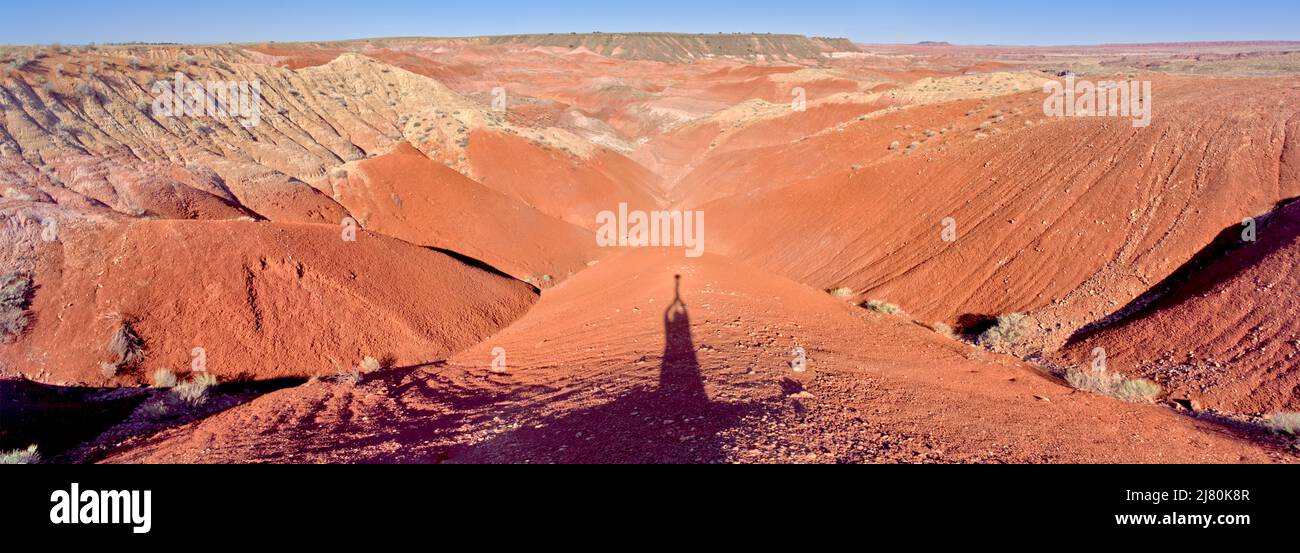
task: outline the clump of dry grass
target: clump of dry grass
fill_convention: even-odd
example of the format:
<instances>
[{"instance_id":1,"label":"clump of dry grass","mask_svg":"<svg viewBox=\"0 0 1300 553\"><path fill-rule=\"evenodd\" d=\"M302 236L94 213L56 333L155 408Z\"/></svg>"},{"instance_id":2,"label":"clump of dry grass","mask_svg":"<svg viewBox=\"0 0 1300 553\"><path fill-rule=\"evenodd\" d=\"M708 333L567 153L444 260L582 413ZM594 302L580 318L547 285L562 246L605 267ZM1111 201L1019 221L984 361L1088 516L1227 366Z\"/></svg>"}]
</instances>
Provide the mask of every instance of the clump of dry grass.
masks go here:
<instances>
[{"instance_id":1,"label":"clump of dry grass","mask_svg":"<svg viewBox=\"0 0 1300 553\"><path fill-rule=\"evenodd\" d=\"M133 368L144 360L144 343L134 329L131 321L120 315L114 315L110 318L116 321L115 328L105 346L108 353L114 358L111 362L101 363L101 371L106 378L112 378L123 369Z\"/></svg>"},{"instance_id":2,"label":"clump of dry grass","mask_svg":"<svg viewBox=\"0 0 1300 553\"><path fill-rule=\"evenodd\" d=\"M863 308L879 313L890 315L900 315L905 314L904 310L897 305L880 300L871 300L862 304Z\"/></svg>"},{"instance_id":3,"label":"clump of dry grass","mask_svg":"<svg viewBox=\"0 0 1300 553\"><path fill-rule=\"evenodd\" d=\"M1269 427L1275 431L1292 435L1300 434L1300 413L1289 412L1287 413L1277 413L1270 416L1267 421Z\"/></svg>"},{"instance_id":4,"label":"clump of dry grass","mask_svg":"<svg viewBox=\"0 0 1300 553\"><path fill-rule=\"evenodd\" d=\"M930 327L935 332L947 338L955 340L959 338L958 337L953 328L949 325L945 323L936 323Z\"/></svg>"},{"instance_id":5,"label":"clump of dry grass","mask_svg":"<svg viewBox=\"0 0 1300 553\"><path fill-rule=\"evenodd\" d=\"M178 380L174 372L165 368L157 369L153 374L153 382L155 388L159 388L166 389L176 387Z\"/></svg>"},{"instance_id":6,"label":"clump of dry grass","mask_svg":"<svg viewBox=\"0 0 1300 553\"><path fill-rule=\"evenodd\" d=\"M356 384L360 382L362 378L362 376L358 370L354 369L355 370L346 370L340 371L334 375L334 380L341 383Z\"/></svg>"},{"instance_id":7,"label":"clump of dry grass","mask_svg":"<svg viewBox=\"0 0 1300 553\"><path fill-rule=\"evenodd\" d=\"M159 420L167 418L171 415L171 409L165 401L161 400L156 400L145 403L142 407L142 411L149 420Z\"/></svg>"},{"instance_id":8,"label":"clump of dry grass","mask_svg":"<svg viewBox=\"0 0 1300 553\"><path fill-rule=\"evenodd\" d=\"M41 458L36 445L32 445L25 449L6 451L0 452L0 465L35 464L40 463Z\"/></svg>"},{"instance_id":9,"label":"clump of dry grass","mask_svg":"<svg viewBox=\"0 0 1300 553\"><path fill-rule=\"evenodd\" d=\"M1143 379L1129 379L1120 374L1101 370L1069 370L1066 375L1067 382L1075 388L1084 391L1101 394L1132 403L1153 403L1162 389L1153 382Z\"/></svg>"},{"instance_id":10,"label":"clump of dry grass","mask_svg":"<svg viewBox=\"0 0 1300 553\"><path fill-rule=\"evenodd\" d=\"M1028 332L1029 318L1026 314L1012 313L999 316L995 325L979 335L978 342L987 347L995 348L1011 346L1020 342Z\"/></svg>"},{"instance_id":11,"label":"clump of dry grass","mask_svg":"<svg viewBox=\"0 0 1300 553\"><path fill-rule=\"evenodd\" d=\"M25 331L30 320L27 311L30 305L33 288L33 284L30 278L16 273L8 273L0 277L0 343L6 343L18 337Z\"/></svg>"},{"instance_id":12,"label":"clump of dry grass","mask_svg":"<svg viewBox=\"0 0 1300 553\"><path fill-rule=\"evenodd\" d=\"M200 373L192 376L191 380L177 385L172 388L173 395L182 402L192 407L199 407L205 404L209 398L209 390L217 384L216 377L206 373Z\"/></svg>"},{"instance_id":13,"label":"clump of dry grass","mask_svg":"<svg viewBox=\"0 0 1300 553\"><path fill-rule=\"evenodd\" d=\"M845 301L851 300L855 293L851 288L841 287L842 288L828 289L827 293L836 298Z\"/></svg>"},{"instance_id":14,"label":"clump of dry grass","mask_svg":"<svg viewBox=\"0 0 1300 553\"><path fill-rule=\"evenodd\" d=\"M539 289L548 288L554 283L554 277L548 274L544 274L539 276L535 275L528 275L523 278L523 281Z\"/></svg>"}]
</instances>

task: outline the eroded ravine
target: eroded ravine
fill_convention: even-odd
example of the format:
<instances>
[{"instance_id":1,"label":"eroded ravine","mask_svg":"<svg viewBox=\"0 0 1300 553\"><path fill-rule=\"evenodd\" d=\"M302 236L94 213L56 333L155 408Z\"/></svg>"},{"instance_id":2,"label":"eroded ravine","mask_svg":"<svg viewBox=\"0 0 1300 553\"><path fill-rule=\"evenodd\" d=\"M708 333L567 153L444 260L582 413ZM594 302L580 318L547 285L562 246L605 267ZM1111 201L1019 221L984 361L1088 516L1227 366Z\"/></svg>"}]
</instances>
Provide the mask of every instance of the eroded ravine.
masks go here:
<instances>
[{"instance_id":1,"label":"eroded ravine","mask_svg":"<svg viewBox=\"0 0 1300 553\"><path fill-rule=\"evenodd\" d=\"M903 318L868 314L820 292L710 255L694 261L671 251L635 250L615 255L548 292L532 311L496 336L442 364L380 373L356 385L319 382L275 393L197 424L125 446L110 462L435 462L1266 462L1292 459L1287 453L1156 406L1133 405L1070 390L1015 359L986 352L935 334ZM795 347L807 351L808 370L801 374L791 369ZM491 372L498 348L504 348L507 374Z\"/></svg>"},{"instance_id":2,"label":"eroded ravine","mask_svg":"<svg viewBox=\"0 0 1300 553\"><path fill-rule=\"evenodd\" d=\"M59 223L170 230L173 241L207 227L249 238L233 251L191 237L153 247L148 231L123 237L125 268L99 272L93 247L64 247L38 260L45 291L73 284L95 300L77 321L114 308L157 314L159 305L216 313L243 330L242 310L204 299L199 282L148 294L131 292L137 283L168 276L149 255L162 252L206 273L246 268L244 297L253 298L250 341L217 344L225 361L242 360L267 376L307 367L322 378L148 440L133 439L109 460L456 461L1259 461L1283 458L1265 441L1258 444L1157 407L1129 405L1064 389L1014 358L994 355L931 332L909 321L959 323L962 317L1030 310L1040 322L1042 347L1106 315L1173 271L1224 227L1294 191L1294 102L1270 112L1272 101L1295 96L1295 79L1161 79L1162 100L1180 108L1148 130L1135 130L1122 120L1045 120L1036 114L1038 76L1010 73L911 83L812 70L662 66L662 99L648 76L634 94L616 86L608 97L538 81L538 90L609 114L608 129L538 100L504 116L486 109L476 96L429 79L441 66L415 55L348 53L290 71L222 50L200 50L214 57L191 68L211 76L264 79L277 106L263 129L191 128L132 110L147 79L168 71L166 63L143 71L112 62L82 98L64 93L76 80L57 80L48 88L7 84L3 177L25 183L2 206L31 222L54 210ZM710 256L693 261L674 251L624 251L594 246L593 215L622 203L706 210ZM443 259L415 246L452 251L530 282L555 284L535 307L524 286L475 267L405 268L400 286L376 287L391 258ZM404 294L422 285L455 304L480 280L505 298L477 297L484 320L428 319L434 309L404 309ZM330 319L278 350L265 326L342 302L360 314L379 304L385 317ZM396 354L402 366L451 354L448 364L382 371L355 385L329 377L365 355ZM360 255L334 239L343 216L403 241ZM820 292L845 285L862 298L902 303L910 318L872 316ZM161 332L175 322L161 317L142 324L168 364L182 366L191 344ZM60 378L93 381L98 335L76 337L84 352ZM803 113L781 102L794 83L812 86L813 106ZM683 117L666 127L631 119L638 97L651 112ZM963 229L956 245L939 240L939 220L954 215ZM808 352L813 372L797 374L789 367L795 347ZM525 65L555 63L560 75L579 66L534 52ZM37 327L34 343L52 343L70 328ZM613 132L651 140L630 154ZM490 374L497 347L505 349L507 377ZM217 219L213 222L135 221L138 217ZM40 296L40 312L51 313L60 297ZM609 67L623 79L641 66ZM1006 86L976 95L962 86ZM108 382L142 383L144 372ZM184 141L153 144L158 133ZM52 132L52 112L68 132ZM547 124L524 124L535 113Z\"/></svg>"}]
</instances>

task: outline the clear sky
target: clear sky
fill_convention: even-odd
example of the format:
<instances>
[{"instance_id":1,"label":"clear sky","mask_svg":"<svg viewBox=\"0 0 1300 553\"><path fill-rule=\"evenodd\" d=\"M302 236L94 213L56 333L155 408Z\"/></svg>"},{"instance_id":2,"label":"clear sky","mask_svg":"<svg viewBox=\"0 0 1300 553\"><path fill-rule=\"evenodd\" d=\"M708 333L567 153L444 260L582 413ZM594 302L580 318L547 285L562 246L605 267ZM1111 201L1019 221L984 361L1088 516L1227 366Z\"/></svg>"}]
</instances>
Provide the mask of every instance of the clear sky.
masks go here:
<instances>
[{"instance_id":1,"label":"clear sky","mask_svg":"<svg viewBox=\"0 0 1300 553\"><path fill-rule=\"evenodd\" d=\"M1065 45L1129 42L1252 40L1300 40L1300 0L1098 0L1070 1L980 0L602 0L462 0L228 0L224 1L160 0L0 0L0 43L176 42L197 43L274 41L303 41L394 36L461 36L497 34L594 31L765 32L847 37L860 42L890 42L947 41L960 44Z\"/></svg>"}]
</instances>

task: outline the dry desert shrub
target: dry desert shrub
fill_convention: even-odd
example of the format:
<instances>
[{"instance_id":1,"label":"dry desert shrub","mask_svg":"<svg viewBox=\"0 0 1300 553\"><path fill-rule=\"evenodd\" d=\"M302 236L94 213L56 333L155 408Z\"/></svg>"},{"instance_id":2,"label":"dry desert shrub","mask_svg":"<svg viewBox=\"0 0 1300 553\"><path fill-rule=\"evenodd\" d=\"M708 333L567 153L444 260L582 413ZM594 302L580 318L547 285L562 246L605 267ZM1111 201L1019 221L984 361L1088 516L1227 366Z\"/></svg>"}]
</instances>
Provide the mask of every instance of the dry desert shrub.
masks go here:
<instances>
[{"instance_id":1,"label":"dry desert shrub","mask_svg":"<svg viewBox=\"0 0 1300 553\"><path fill-rule=\"evenodd\" d=\"M1114 398L1133 403L1152 403L1160 393L1160 387L1153 382L1143 379L1127 379L1123 375L1102 370L1085 371L1081 370L1069 370L1066 375L1067 382L1075 388L1080 390L1109 396Z\"/></svg>"},{"instance_id":2,"label":"dry desert shrub","mask_svg":"<svg viewBox=\"0 0 1300 553\"><path fill-rule=\"evenodd\" d=\"M333 377L334 381L354 385L358 383L362 380L362 376L359 371L359 370L355 369L350 371L345 370L337 372Z\"/></svg>"},{"instance_id":3,"label":"dry desert shrub","mask_svg":"<svg viewBox=\"0 0 1300 553\"><path fill-rule=\"evenodd\" d=\"M1029 322L1028 316L1020 313L1012 313L999 316L995 325L979 335L978 342L984 346L994 348L1013 346L1020 342L1027 333Z\"/></svg>"},{"instance_id":4,"label":"dry desert shrub","mask_svg":"<svg viewBox=\"0 0 1300 553\"><path fill-rule=\"evenodd\" d=\"M862 307L868 310L879 313L890 315L900 315L904 314L903 309L897 305L879 300L871 300L862 304Z\"/></svg>"},{"instance_id":5,"label":"dry desert shrub","mask_svg":"<svg viewBox=\"0 0 1300 553\"><path fill-rule=\"evenodd\" d=\"M156 370L153 374L153 384L155 388L167 389L168 388L173 388L177 385L178 380L174 372L165 368Z\"/></svg>"},{"instance_id":6,"label":"dry desert shrub","mask_svg":"<svg viewBox=\"0 0 1300 553\"><path fill-rule=\"evenodd\" d=\"M6 343L20 336L25 330L29 322L27 310L30 305L33 288L33 284L30 278L16 273L8 273L0 277L0 343Z\"/></svg>"},{"instance_id":7,"label":"dry desert shrub","mask_svg":"<svg viewBox=\"0 0 1300 553\"><path fill-rule=\"evenodd\" d=\"M216 377L206 373L200 373L194 375L189 381L176 385L172 390L173 395L182 402L192 407L199 407L205 404L209 397L209 390L217 384Z\"/></svg>"},{"instance_id":8,"label":"dry desert shrub","mask_svg":"<svg viewBox=\"0 0 1300 553\"><path fill-rule=\"evenodd\" d=\"M147 418L151 420L157 420L164 419L170 416L171 410L167 403L162 400L156 400L146 403L141 407L142 411Z\"/></svg>"},{"instance_id":9,"label":"dry desert shrub","mask_svg":"<svg viewBox=\"0 0 1300 553\"><path fill-rule=\"evenodd\" d=\"M955 340L959 338L958 337L953 328L949 325L945 323L936 323L930 328L935 332L947 338Z\"/></svg>"},{"instance_id":10,"label":"dry desert shrub","mask_svg":"<svg viewBox=\"0 0 1300 553\"><path fill-rule=\"evenodd\" d=\"M134 329L131 321L119 315L114 315L110 317L116 321L115 328L105 346L113 361L101 364L101 371L105 377L112 378L121 370L135 367L144 360L144 343Z\"/></svg>"},{"instance_id":11,"label":"dry desert shrub","mask_svg":"<svg viewBox=\"0 0 1300 553\"><path fill-rule=\"evenodd\" d=\"M384 366L377 358L366 356L361 362L358 368L362 374L370 374L378 371Z\"/></svg>"},{"instance_id":12,"label":"dry desert shrub","mask_svg":"<svg viewBox=\"0 0 1300 553\"><path fill-rule=\"evenodd\" d=\"M1279 413L1271 415L1268 419L1268 426L1278 432L1294 435L1300 434L1300 413Z\"/></svg>"},{"instance_id":13,"label":"dry desert shrub","mask_svg":"<svg viewBox=\"0 0 1300 553\"><path fill-rule=\"evenodd\" d=\"M521 280L539 289L545 288L549 288L554 281L554 277L548 274L544 274L539 276L535 275L527 275Z\"/></svg>"},{"instance_id":14,"label":"dry desert shrub","mask_svg":"<svg viewBox=\"0 0 1300 553\"><path fill-rule=\"evenodd\" d=\"M41 458L36 445L32 445L25 449L0 452L0 465L35 464L40 462Z\"/></svg>"},{"instance_id":15,"label":"dry desert shrub","mask_svg":"<svg viewBox=\"0 0 1300 553\"><path fill-rule=\"evenodd\" d=\"M5 188L3 195L4 198L18 201L31 202L35 201L35 197L23 191L17 189L13 187Z\"/></svg>"},{"instance_id":16,"label":"dry desert shrub","mask_svg":"<svg viewBox=\"0 0 1300 553\"><path fill-rule=\"evenodd\" d=\"M827 290L827 293L836 298L845 301L851 300L855 293L851 288L841 287Z\"/></svg>"}]
</instances>

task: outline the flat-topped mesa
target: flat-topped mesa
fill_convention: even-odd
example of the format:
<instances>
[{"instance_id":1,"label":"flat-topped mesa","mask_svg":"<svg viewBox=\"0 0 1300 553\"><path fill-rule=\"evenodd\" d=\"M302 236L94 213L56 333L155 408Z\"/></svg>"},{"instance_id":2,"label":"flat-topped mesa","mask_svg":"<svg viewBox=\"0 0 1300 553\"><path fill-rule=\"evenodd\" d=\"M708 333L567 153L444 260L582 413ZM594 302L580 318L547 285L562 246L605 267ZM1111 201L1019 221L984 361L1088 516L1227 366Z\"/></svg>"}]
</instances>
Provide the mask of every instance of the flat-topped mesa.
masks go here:
<instances>
[{"instance_id":1,"label":"flat-topped mesa","mask_svg":"<svg viewBox=\"0 0 1300 553\"><path fill-rule=\"evenodd\" d=\"M859 50L849 39L782 34L738 33L730 34L636 33L554 33L547 34L494 36L484 38L489 44L499 45L518 44L535 47L583 50L614 58L683 63L718 57L791 61L819 59L834 52L855 52Z\"/></svg>"}]
</instances>

